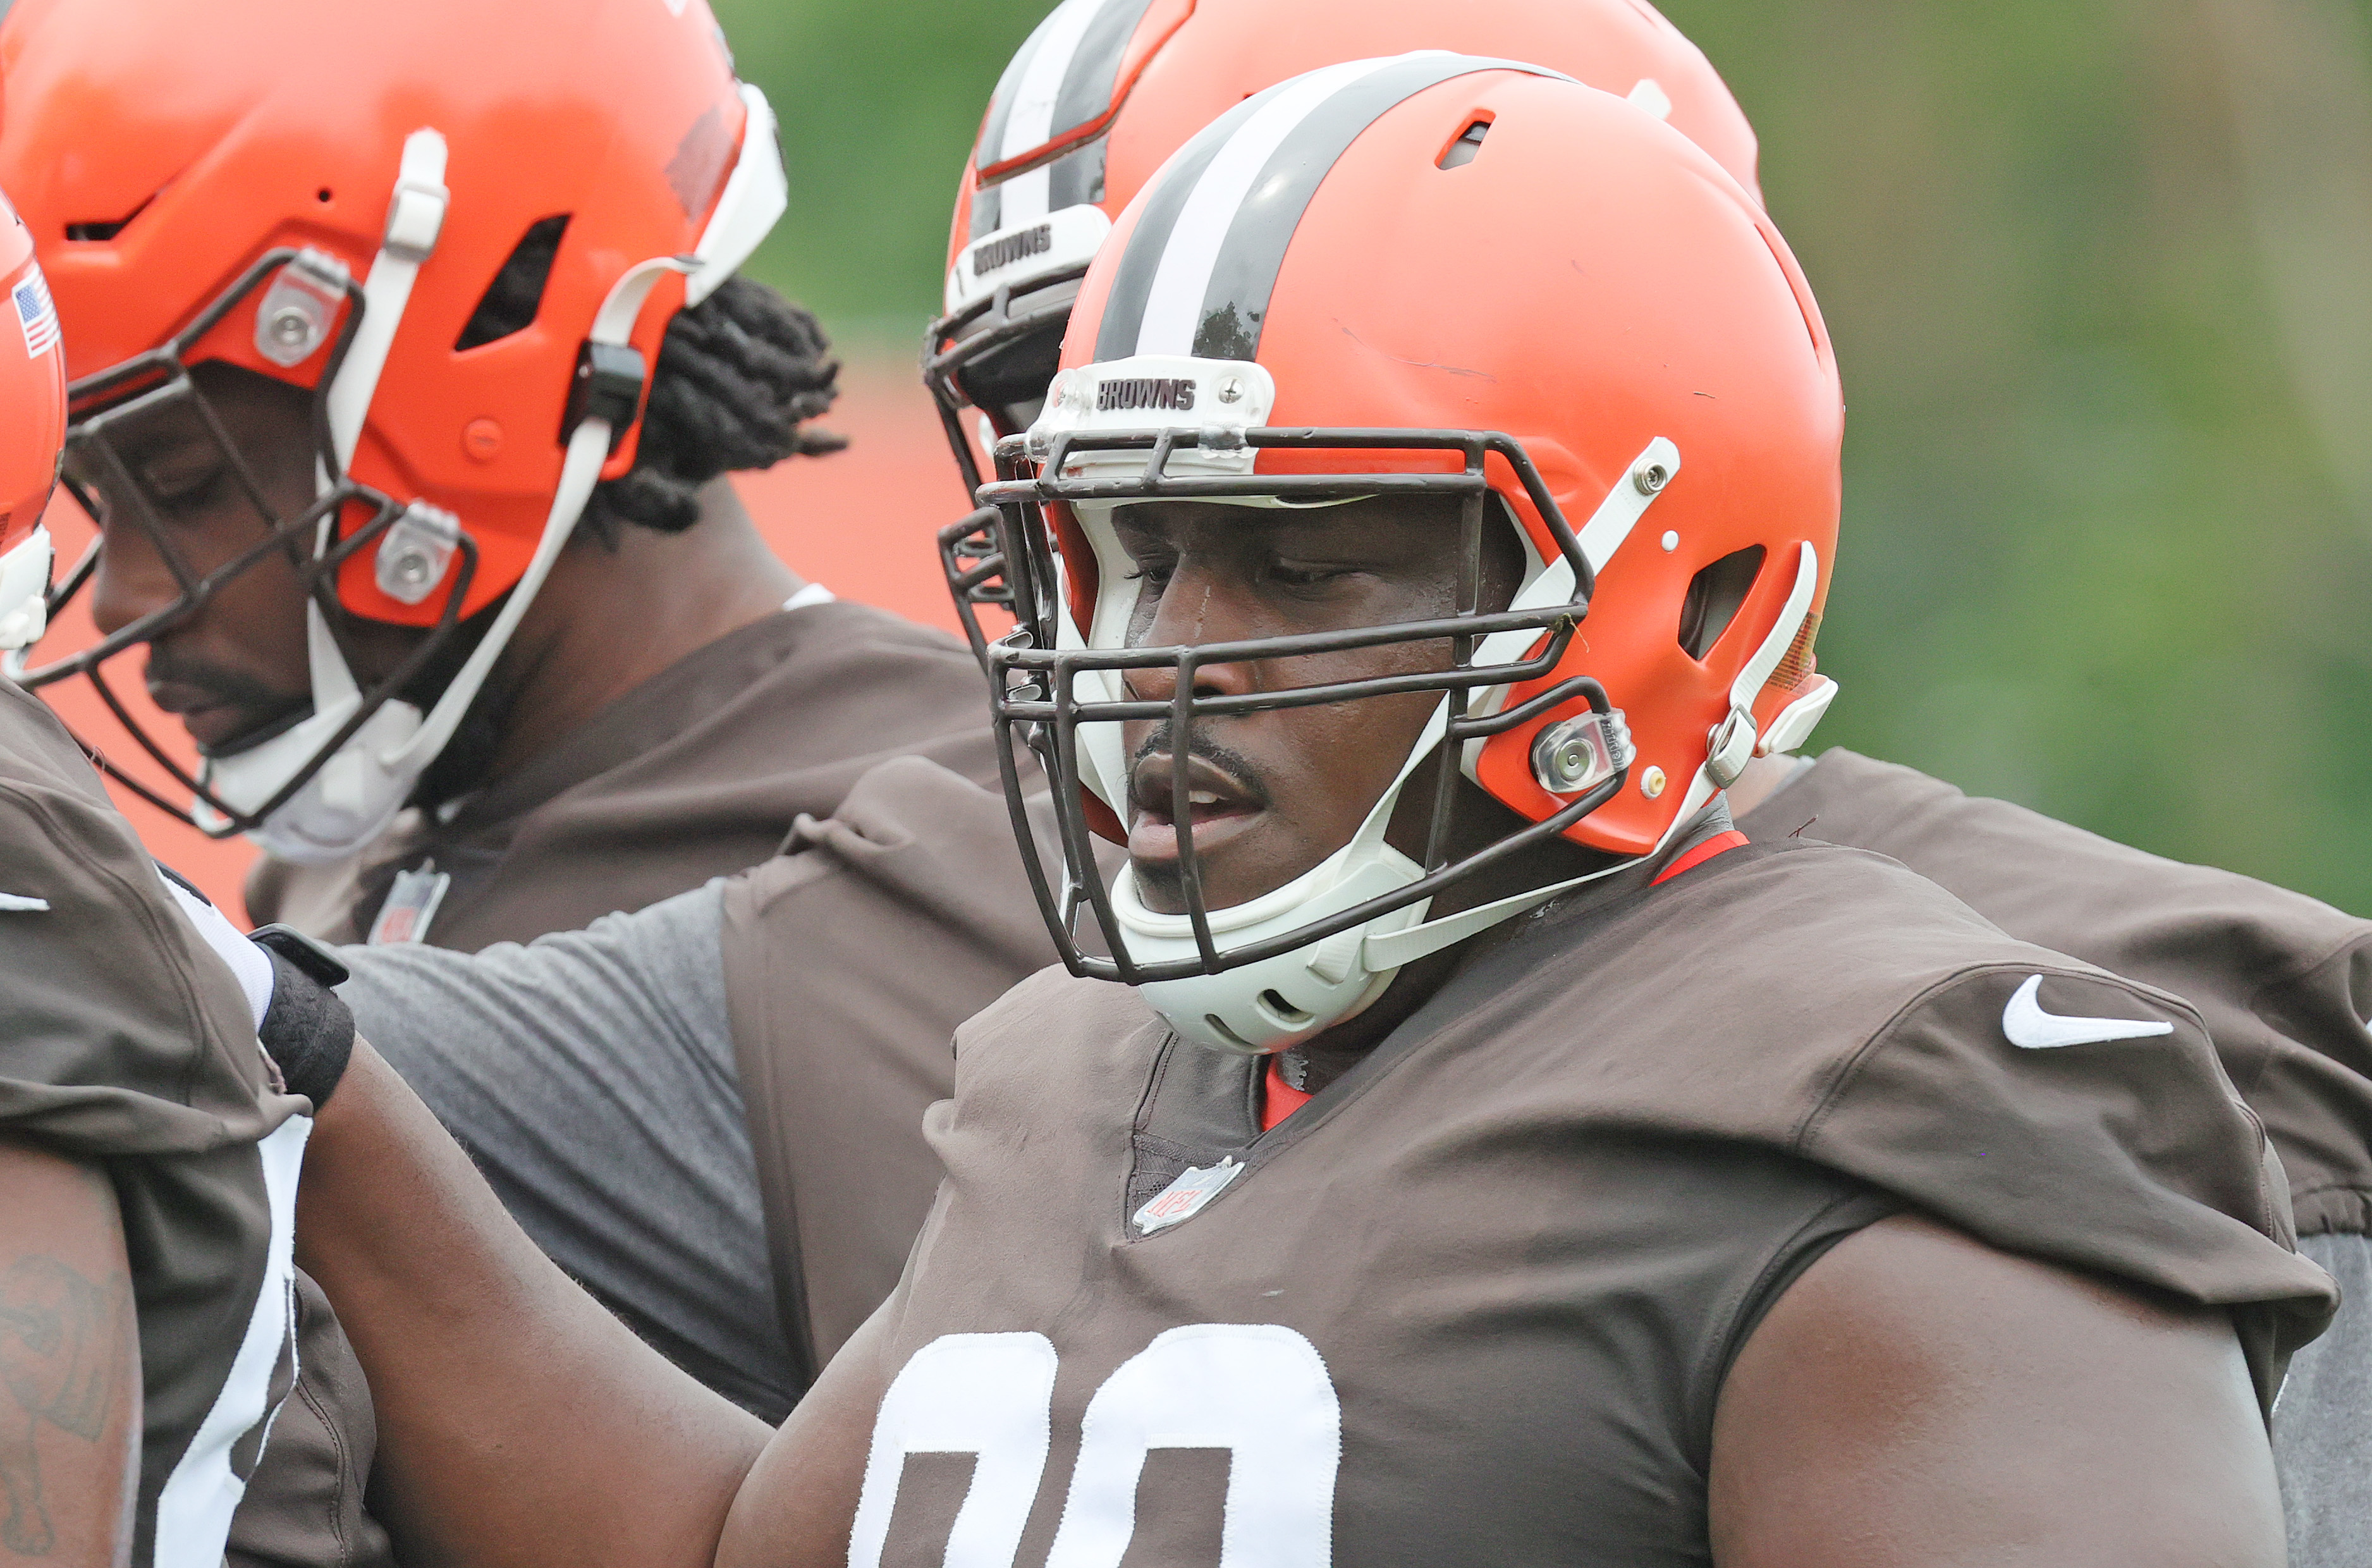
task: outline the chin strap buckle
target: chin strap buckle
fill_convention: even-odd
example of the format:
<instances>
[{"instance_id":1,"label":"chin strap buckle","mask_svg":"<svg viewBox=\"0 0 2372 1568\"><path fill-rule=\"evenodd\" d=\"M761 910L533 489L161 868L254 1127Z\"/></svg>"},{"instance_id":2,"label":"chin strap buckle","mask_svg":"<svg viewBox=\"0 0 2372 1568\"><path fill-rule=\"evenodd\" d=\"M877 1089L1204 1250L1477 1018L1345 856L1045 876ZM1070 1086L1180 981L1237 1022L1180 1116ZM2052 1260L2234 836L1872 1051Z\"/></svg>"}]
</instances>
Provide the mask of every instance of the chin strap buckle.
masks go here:
<instances>
[{"instance_id":1,"label":"chin strap buckle","mask_svg":"<svg viewBox=\"0 0 2372 1568\"><path fill-rule=\"evenodd\" d=\"M610 449L615 451L638 415L645 379L645 365L640 353L630 345L587 341L580 346L560 434L561 445L565 446L583 421L595 418L605 420L610 428Z\"/></svg>"},{"instance_id":2,"label":"chin strap buckle","mask_svg":"<svg viewBox=\"0 0 2372 1568\"><path fill-rule=\"evenodd\" d=\"M1727 789L1737 782L1754 755L1759 732L1751 711L1744 707L1734 707L1726 718L1708 732L1706 772L1718 789Z\"/></svg>"}]
</instances>

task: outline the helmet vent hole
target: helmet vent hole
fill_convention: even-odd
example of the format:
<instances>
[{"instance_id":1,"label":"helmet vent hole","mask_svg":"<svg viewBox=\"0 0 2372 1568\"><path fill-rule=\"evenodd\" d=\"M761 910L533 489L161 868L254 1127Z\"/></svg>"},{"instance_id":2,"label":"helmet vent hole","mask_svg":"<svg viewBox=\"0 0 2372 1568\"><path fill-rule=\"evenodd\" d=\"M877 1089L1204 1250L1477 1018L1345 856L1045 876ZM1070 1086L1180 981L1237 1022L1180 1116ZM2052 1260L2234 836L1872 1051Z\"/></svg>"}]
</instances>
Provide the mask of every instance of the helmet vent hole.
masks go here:
<instances>
[{"instance_id":1,"label":"helmet vent hole","mask_svg":"<svg viewBox=\"0 0 2372 1568\"><path fill-rule=\"evenodd\" d=\"M66 224L64 232L66 239L73 242L105 242L112 239L143 213L153 199L153 194L121 218L111 221L90 221Z\"/></svg>"},{"instance_id":2,"label":"helmet vent hole","mask_svg":"<svg viewBox=\"0 0 2372 1568\"><path fill-rule=\"evenodd\" d=\"M1261 1009L1273 1024L1286 1028L1301 1028L1313 1021L1313 1015L1296 1007L1277 991L1272 989L1262 992L1258 999Z\"/></svg>"},{"instance_id":3,"label":"helmet vent hole","mask_svg":"<svg viewBox=\"0 0 2372 1568\"><path fill-rule=\"evenodd\" d=\"M1766 554L1763 547L1757 544L1727 555L1700 570L1692 580L1684 599L1678 632L1678 641L1692 658L1702 660L1731 623L1758 576Z\"/></svg>"},{"instance_id":4,"label":"helmet vent hole","mask_svg":"<svg viewBox=\"0 0 2372 1568\"><path fill-rule=\"evenodd\" d=\"M1477 118L1467 124L1460 134L1444 151L1437 160L1437 167L1445 170L1462 167L1473 161L1493 122L1488 118Z\"/></svg>"},{"instance_id":5,"label":"helmet vent hole","mask_svg":"<svg viewBox=\"0 0 2372 1568\"><path fill-rule=\"evenodd\" d=\"M489 285L455 343L456 353L479 347L522 331L535 320L561 239L572 215L561 215L540 219L528 228Z\"/></svg>"}]
</instances>

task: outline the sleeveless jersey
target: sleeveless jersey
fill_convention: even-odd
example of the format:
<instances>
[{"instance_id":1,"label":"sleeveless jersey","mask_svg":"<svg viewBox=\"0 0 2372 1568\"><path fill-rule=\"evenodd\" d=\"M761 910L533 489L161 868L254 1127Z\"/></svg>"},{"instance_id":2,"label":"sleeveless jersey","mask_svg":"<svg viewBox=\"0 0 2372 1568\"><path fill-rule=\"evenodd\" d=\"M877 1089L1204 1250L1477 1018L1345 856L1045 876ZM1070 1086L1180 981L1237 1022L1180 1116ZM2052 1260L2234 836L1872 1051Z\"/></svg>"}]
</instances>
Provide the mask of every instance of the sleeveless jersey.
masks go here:
<instances>
[{"instance_id":1,"label":"sleeveless jersey","mask_svg":"<svg viewBox=\"0 0 2372 1568\"><path fill-rule=\"evenodd\" d=\"M1679 877L1534 918L1276 1129L1259 1131L1255 1062L1181 1045L1128 989L1041 973L959 1031L957 1092L928 1124L948 1174L879 1330L880 1401L849 1562L1203 1568L1215 1563L1409 1565L1534 1562L1705 1564L1710 1427L1726 1371L1770 1304L1831 1244L1889 1213L1916 1209L1999 1247L2231 1310L2263 1400L2287 1354L2330 1315L2330 1280L2291 1250L2278 1169L2185 1003L2004 936L1945 893L1878 856L1816 844L1737 848Z\"/></svg>"},{"instance_id":2,"label":"sleeveless jersey","mask_svg":"<svg viewBox=\"0 0 2372 1568\"><path fill-rule=\"evenodd\" d=\"M1827 752L1750 814L1751 832L1771 839L1791 834L1876 851L1936 881L2009 933L2182 996L2199 1008L2236 1088L2263 1121L2288 1177L2299 1232L2372 1234L2372 923L2251 877L2151 855L2003 801L1972 797L1917 772L1838 749Z\"/></svg>"}]
</instances>

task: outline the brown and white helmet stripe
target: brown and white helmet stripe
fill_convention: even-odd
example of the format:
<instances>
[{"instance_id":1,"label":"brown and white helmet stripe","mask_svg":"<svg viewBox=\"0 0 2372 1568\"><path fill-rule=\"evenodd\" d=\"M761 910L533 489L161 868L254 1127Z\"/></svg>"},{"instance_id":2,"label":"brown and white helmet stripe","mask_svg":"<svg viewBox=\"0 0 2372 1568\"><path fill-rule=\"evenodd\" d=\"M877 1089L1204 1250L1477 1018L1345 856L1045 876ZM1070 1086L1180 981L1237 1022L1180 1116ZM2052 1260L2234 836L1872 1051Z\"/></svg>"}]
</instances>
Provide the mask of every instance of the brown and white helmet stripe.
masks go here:
<instances>
[{"instance_id":1,"label":"brown and white helmet stripe","mask_svg":"<svg viewBox=\"0 0 2372 1568\"><path fill-rule=\"evenodd\" d=\"M1503 70L1569 79L1541 67L1439 52L1422 52L1390 58L1356 61L1315 71L1250 98L1215 122L1177 154L1152 181L1098 322L1095 357L1099 363L1149 354L1245 361L1256 359L1262 322L1293 236L1320 185L1351 145L1385 113L1419 93L1458 76Z\"/></svg>"},{"instance_id":2,"label":"brown and white helmet stripe","mask_svg":"<svg viewBox=\"0 0 2372 1568\"><path fill-rule=\"evenodd\" d=\"M1006 228L1044 219L1053 212L1101 199L1105 150L1098 134L1118 108L1120 67L1130 42L1155 0L1066 0L1043 20L1008 65L996 89L973 160L983 183L971 208L971 234L975 240ZM1076 150L1050 158L1052 150L1083 142ZM1024 171L999 178L1015 167Z\"/></svg>"}]
</instances>

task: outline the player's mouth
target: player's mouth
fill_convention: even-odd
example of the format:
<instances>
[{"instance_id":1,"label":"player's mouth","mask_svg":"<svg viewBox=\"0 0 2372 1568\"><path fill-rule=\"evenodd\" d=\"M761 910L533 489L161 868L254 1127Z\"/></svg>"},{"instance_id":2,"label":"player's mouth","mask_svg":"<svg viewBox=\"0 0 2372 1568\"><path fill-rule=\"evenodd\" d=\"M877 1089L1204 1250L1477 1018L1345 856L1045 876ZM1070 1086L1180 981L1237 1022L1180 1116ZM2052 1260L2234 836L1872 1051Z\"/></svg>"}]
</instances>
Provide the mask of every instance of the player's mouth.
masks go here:
<instances>
[{"instance_id":1,"label":"player's mouth","mask_svg":"<svg viewBox=\"0 0 2372 1568\"><path fill-rule=\"evenodd\" d=\"M1197 858L1218 853L1244 833L1267 807L1263 791L1207 758L1190 754L1185 760L1188 808ZM1150 750L1140 757L1129 774L1131 816L1128 849L1131 859L1141 866L1171 865L1179 859L1179 829L1174 814L1176 776L1172 753Z\"/></svg>"},{"instance_id":2,"label":"player's mouth","mask_svg":"<svg viewBox=\"0 0 2372 1568\"><path fill-rule=\"evenodd\" d=\"M253 679L189 668L195 661L169 659L153 650L145 679L148 695L157 707L179 719L203 755L227 755L276 733L310 705L305 695L273 692Z\"/></svg>"},{"instance_id":3,"label":"player's mouth","mask_svg":"<svg viewBox=\"0 0 2372 1568\"><path fill-rule=\"evenodd\" d=\"M176 682L151 683L148 694L158 708L178 718L201 750L211 750L254 726L254 715L245 706L227 701L205 690Z\"/></svg>"}]
</instances>

